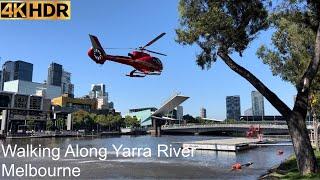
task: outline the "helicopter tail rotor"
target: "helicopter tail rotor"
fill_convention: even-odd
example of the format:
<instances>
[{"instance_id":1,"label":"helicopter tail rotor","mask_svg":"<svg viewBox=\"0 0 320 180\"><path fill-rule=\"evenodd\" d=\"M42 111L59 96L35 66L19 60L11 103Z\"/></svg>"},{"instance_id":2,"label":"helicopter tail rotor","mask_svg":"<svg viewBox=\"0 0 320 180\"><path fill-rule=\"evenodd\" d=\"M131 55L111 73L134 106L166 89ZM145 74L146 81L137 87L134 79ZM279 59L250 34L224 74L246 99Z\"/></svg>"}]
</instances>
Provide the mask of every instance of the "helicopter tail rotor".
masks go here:
<instances>
[{"instance_id":1,"label":"helicopter tail rotor","mask_svg":"<svg viewBox=\"0 0 320 180\"><path fill-rule=\"evenodd\" d=\"M97 37L93 35L89 35L92 45L92 47L89 51L89 55L95 62L99 64L103 64L105 60L105 58L107 55L100 43Z\"/></svg>"}]
</instances>

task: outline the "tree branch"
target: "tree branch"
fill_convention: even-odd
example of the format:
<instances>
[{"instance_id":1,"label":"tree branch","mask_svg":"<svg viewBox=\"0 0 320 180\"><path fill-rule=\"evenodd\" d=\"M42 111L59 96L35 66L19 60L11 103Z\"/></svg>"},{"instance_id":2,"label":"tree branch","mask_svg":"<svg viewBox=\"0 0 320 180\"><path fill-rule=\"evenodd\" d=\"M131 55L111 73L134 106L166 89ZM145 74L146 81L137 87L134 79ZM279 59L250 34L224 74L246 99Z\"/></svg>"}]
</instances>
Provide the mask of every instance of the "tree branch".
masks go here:
<instances>
[{"instance_id":1,"label":"tree branch","mask_svg":"<svg viewBox=\"0 0 320 180\"><path fill-rule=\"evenodd\" d=\"M267 87L256 77L250 72L246 69L236 63L228 54L221 51L218 51L218 55L233 71L237 73L251 83L267 100L280 112L283 116L287 118L290 116L291 110L283 101L279 99L277 95L275 94Z\"/></svg>"},{"instance_id":2,"label":"tree branch","mask_svg":"<svg viewBox=\"0 0 320 180\"><path fill-rule=\"evenodd\" d=\"M320 62L320 23L319 23L317 31L316 40L315 45L314 56L302 78L300 81L298 88L298 91L303 91L301 92L308 91L310 88L311 84L313 80L317 74L319 68Z\"/></svg>"}]
</instances>

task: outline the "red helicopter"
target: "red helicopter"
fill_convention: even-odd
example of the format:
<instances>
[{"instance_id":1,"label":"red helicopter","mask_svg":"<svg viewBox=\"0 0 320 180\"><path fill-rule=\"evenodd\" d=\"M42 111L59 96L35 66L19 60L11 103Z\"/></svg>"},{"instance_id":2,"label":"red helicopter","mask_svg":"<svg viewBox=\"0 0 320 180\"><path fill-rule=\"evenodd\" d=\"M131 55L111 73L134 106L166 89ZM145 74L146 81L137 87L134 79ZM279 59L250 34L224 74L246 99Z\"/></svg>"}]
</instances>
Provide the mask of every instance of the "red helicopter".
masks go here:
<instances>
[{"instance_id":1,"label":"red helicopter","mask_svg":"<svg viewBox=\"0 0 320 180\"><path fill-rule=\"evenodd\" d=\"M146 48L154 43L165 35L167 33L162 33L144 46L137 48L125 48L127 49L131 49L135 50L131 53L128 53L128 56L124 56L110 55L106 54L97 37L93 35L89 35L91 40L92 46L89 50L88 55L90 58L98 64L104 64L108 60L127 65L131 66L135 69L125 76L134 77L144 77L147 75L160 75L163 69L163 65L159 58L152 56L146 52L152 53L160 55L165 56L167 55L157 52L146 49ZM109 48L112 49L118 49L116 48Z\"/></svg>"}]
</instances>

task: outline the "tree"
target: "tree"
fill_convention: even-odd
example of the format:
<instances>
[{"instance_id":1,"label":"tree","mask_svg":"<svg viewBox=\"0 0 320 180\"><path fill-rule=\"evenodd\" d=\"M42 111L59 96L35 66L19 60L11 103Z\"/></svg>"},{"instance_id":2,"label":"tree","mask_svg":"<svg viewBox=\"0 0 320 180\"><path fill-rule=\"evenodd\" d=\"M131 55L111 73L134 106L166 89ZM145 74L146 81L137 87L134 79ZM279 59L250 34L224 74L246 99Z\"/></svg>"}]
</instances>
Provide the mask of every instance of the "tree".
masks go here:
<instances>
[{"instance_id":1,"label":"tree","mask_svg":"<svg viewBox=\"0 0 320 180\"><path fill-rule=\"evenodd\" d=\"M57 127L60 131L66 129L66 124L64 119L63 118L59 118L58 120L57 118L56 125L57 123Z\"/></svg>"},{"instance_id":2,"label":"tree","mask_svg":"<svg viewBox=\"0 0 320 180\"><path fill-rule=\"evenodd\" d=\"M292 139L297 160L298 168L301 174L316 173L318 170L316 159L309 138L305 122L308 106L308 96L313 81L316 76L319 67L320 47L320 28L319 24L320 14L320 2L316 0L308 0L305 2L302 0L283 0L280 6L287 7L293 5L284 12L280 8L276 8L280 15L287 16L286 12L290 12L289 16L295 16L301 14L306 14L303 21L306 26L310 27L316 35L314 41L313 52L311 60L307 67L303 69L303 75L299 79L297 85L297 94L295 104L292 110L273 92L262 82L248 70L238 64L229 56L233 53L237 53L242 57L243 51L247 48L251 41L255 39L260 31L265 30L271 25L269 15L273 13L268 2L261 0L254 0L250 1L244 0L235 1L229 0L222 1L218 0L180 0L179 6L180 20L181 27L175 31L178 37L177 41L184 45L191 45L195 43L200 47L202 51L197 57L197 63L202 69L211 67L212 63L216 61L218 57L225 62L227 66L251 83L282 115L286 118L290 134ZM303 60L299 56L298 61Z\"/></svg>"},{"instance_id":3,"label":"tree","mask_svg":"<svg viewBox=\"0 0 320 180\"><path fill-rule=\"evenodd\" d=\"M54 126L53 121L52 120L48 120L46 123L46 130L51 131L53 130Z\"/></svg>"},{"instance_id":4,"label":"tree","mask_svg":"<svg viewBox=\"0 0 320 180\"><path fill-rule=\"evenodd\" d=\"M80 110L73 113L72 114L73 121L74 125L73 127L76 129L80 129L91 130L93 129L94 121L95 114L91 114L83 110Z\"/></svg>"},{"instance_id":5,"label":"tree","mask_svg":"<svg viewBox=\"0 0 320 180\"><path fill-rule=\"evenodd\" d=\"M231 123L229 124L237 123L237 120L233 119L227 119L226 118L225 123Z\"/></svg>"},{"instance_id":6,"label":"tree","mask_svg":"<svg viewBox=\"0 0 320 180\"><path fill-rule=\"evenodd\" d=\"M105 115L97 115L95 119L95 123L96 123L102 126L107 126L108 124L108 123L107 119Z\"/></svg>"},{"instance_id":7,"label":"tree","mask_svg":"<svg viewBox=\"0 0 320 180\"><path fill-rule=\"evenodd\" d=\"M27 120L27 125L26 123L27 127L27 131L28 129L30 131L35 129L35 121L33 120Z\"/></svg>"},{"instance_id":8,"label":"tree","mask_svg":"<svg viewBox=\"0 0 320 180\"><path fill-rule=\"evenodd\" d=\"M126 116L124 120L124 123L125 127L139 127L140 125L140 123L136 117L137 116L131 117L133 116Z\"/></svg>"},{"instance_id":9,"label":"tree","mask_svg":"<svg viewBox=\"0 0 320 180\"><path fill-rule=\"evenodd\" d=\"M119 115L108 115L108 116L111 120L111 126L113 130L120 130L120 127L123 122L123 118Z\"/></svg>"},{"instance_id":10,"label":"tree","mask_svg":"<svg viewBox=\"0 0 320 180\"><path fill-rule=\"evenodd\" d=\"M197 120L192 116L188 114L183 116L183 120L186 120L186 123L197 123Z\"/></svg>"},{"instance_id":11,"label":"tree","mask_svg":"<svg viewBox=\"0 0 320 180\"><path fill-rule=\"evenodd\" d=\"M305 12L306 14L288 11L287 12L285 9L271 14L270 22L272 23L274 29L276 30L272 37L273 48L269 48L264 45L261 46L257 52L258 57L262 59L265 64L269 65L273 75L281 77L285 81L287 81L299 88L299 83L303 76L305 71L312 60L314 53L315 48L314 48L316 37L315 25L310 25L306 24L305 20L305 16L309 16L308 14L309 12ZM309 94L311 97L311 94L319 94L320 88L320 71L314 78L314 82L311 84Z\"/></svg>"},{"instance_id":12,"label":"tree","mask_svg":"<svg viewBox=\"0 0 320 180\"><path fill-rule=\"evenodd\" d=\"M196 117L197 124L198 123L204 125L205 124L209 124L213 122L209 120L206 120L200 117Z\"/></svg>"},{"instance_id":13,"label":"tree","mask_svg":"<svg viewBox=\"0 0 320 180\"><path fill-rule=\"evenodd\" d=\"M314 54L314 48L316 37L315 25L306 24L305 20L305 16L308 16L309 11L302 13L298 13L290 11L281 10L273 13L271 15L270 21L276 31L273 33L272 40L273 48L266 47L266 45L262 45L257 52L258 57L262 59L265 64L269 65L273 75L281 77L285 81L292 83L298 89L299 83L310 63ZM320 94L320 71L314 78L314 82L311 84L308 96L309 96L308 110L311 116L316 119L320 107L319 107L318 103L312 103Z\"/></svg>"}]
</instances>

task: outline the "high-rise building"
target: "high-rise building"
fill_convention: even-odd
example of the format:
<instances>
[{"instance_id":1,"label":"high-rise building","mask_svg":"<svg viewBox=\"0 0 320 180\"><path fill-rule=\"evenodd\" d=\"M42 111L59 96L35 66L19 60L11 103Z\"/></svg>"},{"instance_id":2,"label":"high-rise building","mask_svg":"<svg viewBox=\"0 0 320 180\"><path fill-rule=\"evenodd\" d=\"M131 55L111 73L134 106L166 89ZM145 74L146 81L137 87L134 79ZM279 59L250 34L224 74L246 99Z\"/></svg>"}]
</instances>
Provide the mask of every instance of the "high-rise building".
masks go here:
<instances>
[{"instance_id":1,"label":"high-rise building","mask_svg":"<svg viewBox=\"0 0 320 180\"><path fill-rule=\"evenodd\" d=\"M255 116L262 116L266 115L264 113L264 98L262 94L260 92L256 91L252 91L251 93L252 107L252 115Z\"/></svg>"},{"instance_id":2,"label":"high-rise building","mask_svg":"<svg viewBox=\"0 0 320 180\"><path fill-rule=\"evenodd\" d=\"M203 118L207 118L207 113L205 108L201 108L200 111L200 117Z\"/></svg>"},{"instance_id":3,"label":"high-rise building","mask_svg":"<svg viewBox=\"0 0 320 180\"><path fill-rule=\"evenodd\" d=\"M1 82L3 83L5 82L14 80L14 79L15 63L12 61L8 61L4 63L2 67L2 78Z\"/></svg>"},{"instance_id":4,"label":"high-rise building","mask_svg":"<svg viewBox=\"0 0 320 180\"><path fill-rule=\"evenodd\" d=\"M108 104L108 98L106 97L100 97L102 98L97 98L97 109L111 109Z\"/></svg>"},{"instance_id":5,"label":"high-rise building","mask_svg":"<svg viewBox=\"0 0 320 180\"><path fill-rule=\"evenodd\" d=\"M32 82L33 70L33 64L27 62L21 61L8 61L4 63L2 67L1 84L2 91L4 82L6 82L16 80L20 80L25 81Z\"/></svg>"},{"instance_id":6,"label":"high-rise building","mask_svg":"<svg viewBox=\"0 0 320 180\"><path fill-rule=\"evenodd\" d=\"M33 64L27 62L21 61L15 61L15 67L14 76L14 80L20 80L32 82L33 72Z\"/></svg>"},{"instance_id":7,"label":"high-rise building","mask_svg":"<svg viewBox=\"0 0 320 180\"><path fill-rule=\"evenodd\" d=\"M108 102L108 105L109 109L114 109L114 103L111 101L112 102Z\"/></svg>"},{"instance_id":8,"label":"high-rise building","mask_svg":"<svg viewBox=\"0 0 320 180\"><path fill-rule=\"evenodd\" d=\"M62 79L63 69L62 65L55 63L51 63L48 69L48 76L47 83L50 85L57 86L61 86L62 84Z\"/></svg>"},{"instance_id":9,"label":"high-rise building","mask_svg":"<svg viewBox=\"0 0 320 180\"><path fill-rule=\"evenodd\" d=\"M68 72L63 70L62 74L62 78L61 83L62 94L66 94L73 95L74 93L74 86L71 82L71 73Z\"/></svg>"},{"instance_id":10,"label":"high-rise building","mask_svg":"<svg viewBox=\"0 0 320 180\"><path fill-rule=\"evenodd\" d=\"M59 64L52 62L54 63L51 63L48 69L48 76L47 83L48 85L57 86L61 87L61 94L68 94L72 96L73 96L74 92L74 86L71 82L71 73L64 71L63 66Z\"/></svg>"},{"instance_id":11,"label":"high-rise building","mask_svg":"<svg viewBox=\"0 0 320 180\"><path fill-rule=\"evenodd\" d=\"M178 106L177 109L177 119L180 120L178 121L183 120L183 106Z\"/></svg>"},{"instance_id":12,"label":"high-rise building","mask_svg":"<svg viewBox=\"0 0 320 180\"><path fill-rule=\"evenodd\" d=\"M99 98L103 97L108 96L106 92L105 84L92 84L91 86L91 90L89 94L90 98Z\"/></svg>"},{"instance_id":13,"label":"high-rise building","mask_svg":"<svg viewBox=\"0 0 320 180\"><path fill-rule=\"evenodd\" d=\"M99 109L112 109L113 107L111 108L108 101L108 93L106 91L105 84L93 84L91 87L91 91L89 93L89 97L93 99L93 98L97 99L98 104L97 107Z\"/></svg>"},{"instance_id":14,"label":"high-rise building","mask_svg":"<svg viewBox=\"0 0 320 180\"><path fill-rule=\"evenodd\" d=\"M241 115L240 100L240 96L236 95L237 96L227 96L226 99L226 118L229 119L239 120Z\"/></svg>"}]
</instances>

